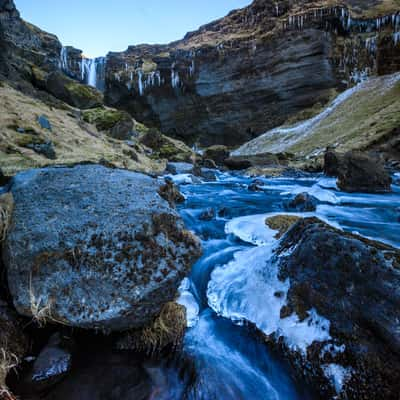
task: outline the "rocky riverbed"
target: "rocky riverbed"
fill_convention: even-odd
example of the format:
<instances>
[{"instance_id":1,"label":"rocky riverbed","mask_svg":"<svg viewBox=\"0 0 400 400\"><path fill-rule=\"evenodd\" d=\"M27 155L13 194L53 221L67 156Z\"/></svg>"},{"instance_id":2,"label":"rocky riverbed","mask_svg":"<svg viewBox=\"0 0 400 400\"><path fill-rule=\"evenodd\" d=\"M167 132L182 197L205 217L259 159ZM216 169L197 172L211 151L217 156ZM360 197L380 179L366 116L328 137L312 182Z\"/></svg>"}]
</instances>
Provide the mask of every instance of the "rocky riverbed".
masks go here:
<instances>
[{"instance_id":1,"label":"rocky riverbed","mask_svg":"<svg viewBox=\"0 0 400 400\"><path fill-rule=\"evenodd\" d=\"M335 178L312 174L291 174L278 178L260 177L256 179L241 175L210 170L215 179L196 177L190 173L169 175L168 180L178 182L185 201L177 206L184 223L202 242L203 254L180 284L176 307L162 310L160 322L173 334L164 344L148 349L151 332L107 335L58 325L64 301L85 290L87 297L80 307L103 308L112 279L99 277L94 289L77 282L70 287L70 294L63 298L62 270L79 267L76 273L84 273L84 257L79 263L51 262L52 266L35 269L28 262L35 258L27 254L27 263L10 262L9 250L3 258L9 270L10 292L18 311L25 310L18 294L30 280L22 279L16 292L18 279L28 273L15 274L15 264L35 273L35 289L39 298L46 298L53 275L58 286L52 313L42 316L51 318L45 326L31 316L25 320L25 334L31 339L31 347L18 347L24 360L18 376L9 375L9 383L16 393L27 399L70 399L73 393L83 399L129 399L133 397L147 399L233 399L246 398L269 399L359 398L374 399L382 392L387 399L396 399L399 367L397 313L399 306L400 217L399 213L400 187L394 184L391 193L379 194L345 193L337 188ZM15 198L15 219L10 229L6 247L12 246L23 213L29 213L32 235L50 215L53 226L71 206L73 197L81 199L73 213L85 210L85 218L68 218L60 233L71 232L76 222L91 230L90 215L99 215L109 200L99 198L99 209L92 200L90 186L72 182L73 177L94 172L100 183L104 178L111 179L114 189L122 179L141 183L141 191L145 193L147 178L102 167L79 167L70 169L39 170L18 176L11 188ZM41 195L41 207L25 204L38 179L54 179L53 185ZM34 253L45 243L56 243L53 228L52 241L41 235L27 249ZM58 185L64 185L63 206L53 210L49 201L60 192ZM179 304L183 305L187 331L179 334ZM292 203L296 197L295 205L312 200L313 211L299 212ZM112 326L102 318L104 327L121 328L121 322L112 316ZM101 326L94 313L84 326ZM65 325L83 326L65 314L63 319ZM119 286L118 293L129 288L127 277ZM113 262L114 268L130 268L122 262ZM123 220L128 222L129 206L119 210L127 214ZM152 332L161 333L157 318ZM72 236L64 243L75 249ZM38 281L36 273L48 278ZM24 247L20 247L14 257L21 253ZM184 334L184 341L175 340ZM42 216L36 223L35 214ZM26 238L16 243L28 243ZM163 297L169 291L162 288ZM64 178L57 182L58 173ZM121 226L114 217L113 224ZM172 208L169 213L178 217ZM23 344L29 339L21 337Z\"/></svg>"}]
</instances>

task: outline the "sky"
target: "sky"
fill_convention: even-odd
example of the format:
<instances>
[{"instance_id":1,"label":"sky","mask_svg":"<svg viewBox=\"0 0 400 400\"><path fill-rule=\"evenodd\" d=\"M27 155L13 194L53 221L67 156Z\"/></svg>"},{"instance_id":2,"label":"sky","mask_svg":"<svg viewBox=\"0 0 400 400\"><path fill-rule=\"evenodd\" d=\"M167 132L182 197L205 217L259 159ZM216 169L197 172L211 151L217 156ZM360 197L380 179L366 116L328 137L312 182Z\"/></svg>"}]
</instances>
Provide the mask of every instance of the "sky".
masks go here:
<instances>
[{"instance_id":1,"label":"sky","mask_svg":"<svg viewBox=\"0 0 400 400\"><path fill-rule=\"evenodd\" d=\"M224 16L231 10L244 7L252 2L251 0L106 0L15 0L16 5L25 20L34 24L46 31L56 34L64 45L71 45L82 50L86 56L91 57L103 56L110 51L123 51L130 45L146 43L150 44L165 43L180 39L189 31L195 30L202 25Z\"/></svg>"}]
</instances>

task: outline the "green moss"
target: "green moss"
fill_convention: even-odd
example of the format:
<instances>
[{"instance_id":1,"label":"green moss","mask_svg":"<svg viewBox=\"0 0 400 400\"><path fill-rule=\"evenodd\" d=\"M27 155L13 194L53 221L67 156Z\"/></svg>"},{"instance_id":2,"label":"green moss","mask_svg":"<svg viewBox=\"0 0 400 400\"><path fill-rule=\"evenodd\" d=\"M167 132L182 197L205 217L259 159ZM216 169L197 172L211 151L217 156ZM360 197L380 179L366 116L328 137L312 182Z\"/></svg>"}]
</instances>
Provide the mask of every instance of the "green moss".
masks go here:
<instances>
[{"instance_id":1,"label":"green moss","mask_svg":"<svg viewBox=\"0 0 400 400\"><path fill-rule=\"evenodd\" d=\"M137 121L135 121L135 123L134 128L136 132L140 135L142 135L147 134L150 130L150 128L143 124Z\"/></svg>"},{"instance_id":2,"label":"green moss","mask_svg":"<svg viewBox=\"0 0 400 400\"><path fill-rule=\"evenodd\" d=\"M72 96L80 98L84 98L90 100L101 102L101 96L99 92L95 89L87 85L83 85L72 81L73 82L68 82L65 86Z\"/></svg>"},{"instance_id":3,"label":"green moss","mask_svg":"<svg viewBox=\"0 0 400 400\"><path fill-rule=\"evenodd\" d=\"M116 110L106 109L102 107L97 108L93 109L83 112L83 120L88 123L95 124L98 130L103 131L109 130L115 126L119 122L126 118L126 113Z\"/></svg>"}]
</instances>

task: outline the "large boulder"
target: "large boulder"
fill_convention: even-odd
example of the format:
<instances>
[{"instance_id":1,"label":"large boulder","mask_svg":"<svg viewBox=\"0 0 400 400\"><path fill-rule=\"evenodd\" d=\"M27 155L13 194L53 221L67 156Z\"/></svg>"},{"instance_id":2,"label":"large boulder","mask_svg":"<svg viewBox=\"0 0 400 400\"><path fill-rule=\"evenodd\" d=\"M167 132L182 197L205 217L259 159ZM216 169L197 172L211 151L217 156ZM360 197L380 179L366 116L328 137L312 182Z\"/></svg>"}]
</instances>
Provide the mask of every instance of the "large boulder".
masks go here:
<instances>
[{"instance_id":1,"label":"large boulder","mask_svg":"<svg viewBox=\"0 0 400 400\"><path fill-rule=\"evenodd\" d=\"M337 184L340 189L347 192L361 192L372 193L391 192L391 178L389 174L385 169L383 164L379 159L364 153L352 151L347 153L341 158Z\"/></svg>"},{"instance_id":2,"label":"large boulder","mask_svg":"<svg viewBox=\"0 0 400 400\"><path fill-rule=\"evenodd\" d=\"M297 194L292 200L291 200L286 203L285 202L285 207L288 211L305 212L311 212L315 211L319 202L319 200L315 197L305 192Z\"/></svg>"},{"instance_id":3,"label":"large boulder","mask_svg":"<svg viewBox=\"0 0 400 400\"><path fill-rule=\"evenodd\" d=\"M128 140L132 136L133 126L133 121L129 114L123 111L116 110L102 107L96 108L83 112L83 120L89 123L95 124L98 130L106 132L107 135L118 140Z\"/></svg>"},{"instance_id":4,"label":"large boulder","mask_svg":"<svg viewBox=\"0 0 400 400\"><path fill-rule=\"evenodd\" d=\"M324 154L324 173L328 176L336 177L339 175L340 167L340 157L337 152L330 148L328 148Z\"/></svg>"},{"instance_id":5,"label":"large boulder","mask_svg":"<svg viewBox=\"0 0 400 400\"><path fill-rule=\"evenodd\" d=\"M314 310L321 316L329 321L329 340L313 342L307 349L304 362L298 365L302 373L313 379L321 379L319 386L323 392L326 388L325 399L340 394L340 399L397 399L400 388L400 325L399 321L400 299L400 251L390 246L338 230L315 218L308 218L300 221L284 236L276 255L279 261L280 279L290 282L285 313L289 315L294 311L302 321L309 316L310 310ZM331 392L323 385L323 378L327 378L338 393Z\"/></svg>"},{"instance_id":6,"label":"large boulder","mask_svg":"<svg viewBox=\"0 0 400 400\"><path fill-rule=\"evenodd\" d=\"M57 322L76 327L118 331L145 326L157 316L165 303L174 300L180 282L200 253L200 245L196 238L184 228L180 217L157 192L160 184L155 180L145 175L93 165L83 165L72 168L53 168L27 171L16 176L13 180L11 188L15 201L14 213L8 235L3 247L3 259L7 269L9 286L16 309L20 314L34 318L41 322Z\"/></svg>"},{"instance_id":7,"label":"large boulder","mask_svg":"<svg viewBox=\"0 0 400 400\"><path fill-rule=\"evenodd\" d=\"M224 164L225 160L229 158L230 154L230 152L226 146L220 145L216 145L208 147L204 150L203 157L204 160L210 160L214 161L216 165L220 166L224 166Z\"/></svg>"},{"instance_id":8,"label":"large boulder","mask_svg":"<svg viewBox=\"0 0 400 400\"><path fill-rule=\"evenodd\" d=\"M47 91L59 99L74 107L81 109L88 109L98 107L103 104L103 95L96 89L90 86L82 84L68 77L60 72L53 72L48 75L45 85Z\"/></svg>"}]
</instances>

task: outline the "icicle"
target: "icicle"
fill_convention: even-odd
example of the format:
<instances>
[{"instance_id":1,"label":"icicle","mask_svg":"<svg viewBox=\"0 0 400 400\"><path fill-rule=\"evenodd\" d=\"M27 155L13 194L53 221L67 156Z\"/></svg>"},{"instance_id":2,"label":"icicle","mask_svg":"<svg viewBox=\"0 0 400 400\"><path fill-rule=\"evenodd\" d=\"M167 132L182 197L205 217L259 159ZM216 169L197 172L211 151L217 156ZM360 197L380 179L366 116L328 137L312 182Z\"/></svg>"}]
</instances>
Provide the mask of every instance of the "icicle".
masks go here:
<instances>
[{"instance_id":1,"label":"icicle","mask_svg":"<svg viewBox=\"0 0 400 400\"><path fill-rule=\"evenodd\" d=\"M194 75L195 71L195 62L193 59L189 68L189 76L193 77L192 76Z\"/></svg>"},{"instance_id":2,"label":"icicle","mask_svg":"<svg viewBox=\"0 0 400 400\"><path fill-rule=\"evenodd\" d=\"M143 74L142 70L139 69L138 74L138 84L139 94L142 96L144 92L143 82L142 80Z\"/></svg>"}]
</instances>

